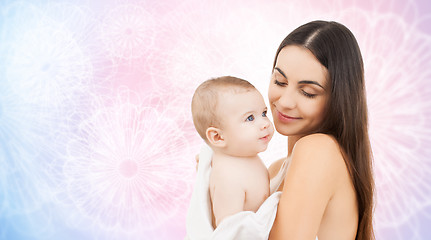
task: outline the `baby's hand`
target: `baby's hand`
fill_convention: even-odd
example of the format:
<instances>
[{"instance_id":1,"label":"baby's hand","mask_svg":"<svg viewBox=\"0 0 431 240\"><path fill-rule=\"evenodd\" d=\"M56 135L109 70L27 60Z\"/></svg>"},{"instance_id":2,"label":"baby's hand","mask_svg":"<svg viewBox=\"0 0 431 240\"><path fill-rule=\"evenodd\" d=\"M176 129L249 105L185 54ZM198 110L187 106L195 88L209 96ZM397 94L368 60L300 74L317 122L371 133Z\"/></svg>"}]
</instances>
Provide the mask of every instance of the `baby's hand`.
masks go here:
<instances>
[{"instance_id":1,"label":"baby's hand","mask_svg":"<svg viewBox=\"0 0 431 240\"><path fill-rule=\"evenodd\" d=\"M196 171L198 171L199 158L199 154L198 153L195 157L196 161Z\"/></svg>"}]
</instances>

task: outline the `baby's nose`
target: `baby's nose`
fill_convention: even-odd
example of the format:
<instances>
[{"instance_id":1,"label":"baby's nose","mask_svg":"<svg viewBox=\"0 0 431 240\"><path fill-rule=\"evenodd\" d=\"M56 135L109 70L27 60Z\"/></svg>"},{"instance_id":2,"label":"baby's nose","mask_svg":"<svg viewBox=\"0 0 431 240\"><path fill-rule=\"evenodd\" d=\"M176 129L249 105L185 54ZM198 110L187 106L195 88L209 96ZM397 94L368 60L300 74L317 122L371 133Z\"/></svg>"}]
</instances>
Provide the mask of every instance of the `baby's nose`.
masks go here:
<instances>
[{"instance_id":1,"label":"baby's nose","mask_svg":"<svg viewBox=\"0 0 431 240\"><path fill-rule=\"evenodd\" d=\"M263 119L263 120L261 127L262 131L263 130L269 127L270 123L268 119Z\"/></svg>"}]
</instances>

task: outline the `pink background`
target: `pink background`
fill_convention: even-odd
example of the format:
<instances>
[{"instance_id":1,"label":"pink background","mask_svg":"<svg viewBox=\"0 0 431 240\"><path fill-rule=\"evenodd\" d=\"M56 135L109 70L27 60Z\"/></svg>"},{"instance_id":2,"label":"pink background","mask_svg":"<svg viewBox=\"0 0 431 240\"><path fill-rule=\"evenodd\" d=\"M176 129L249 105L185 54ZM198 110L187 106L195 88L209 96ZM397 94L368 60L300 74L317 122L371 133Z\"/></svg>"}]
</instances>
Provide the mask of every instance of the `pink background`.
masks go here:
<instances>
[{"instance_id":1,"label":"pink background","mask_svg":"<svg viewBox=\"0 0 431 240\"><path fill-rule=\"evenodd\" d=\"M333 20L345 24L356 36L364 57L370 120L370 132L374 154L377 204L374 218L377 239L427 239L431 237L431 160L431 7L430 1L340 1L295 0L287 1L158 1L118 0L100 1L13 1L8 0L0 2L0 239L183 239L185 234L185 217L195 178L195 157L202 143L191 123L190 102L194 90L203 80L223 75L232 75L249 80L266 96L274 54L281 40L296 27L312 20ZM265 153L261 155L267 165L286 154L286 138L276 135Z\"/></svg>"}]
</instances>

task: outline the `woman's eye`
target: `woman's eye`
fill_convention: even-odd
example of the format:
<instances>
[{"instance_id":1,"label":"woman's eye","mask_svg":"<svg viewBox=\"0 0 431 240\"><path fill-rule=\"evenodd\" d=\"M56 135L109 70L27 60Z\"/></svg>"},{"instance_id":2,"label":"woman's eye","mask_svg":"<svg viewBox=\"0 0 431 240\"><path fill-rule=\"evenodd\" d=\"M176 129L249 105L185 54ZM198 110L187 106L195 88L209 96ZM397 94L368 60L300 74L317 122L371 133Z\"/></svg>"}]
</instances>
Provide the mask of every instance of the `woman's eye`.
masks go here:
<instances>
[{"instance_id":1,"label":"woman's eye","mask_svg":"<svg viewBox=\"0 0 431 240\"><path fill-rule=\"evenodd\" d=\"M262 113L262 117L267 117L267 111L265 111Z\"/></svg>"},{"instance_id":2,"label":"woman's eye","mask_svg":"<svg viewBox=\"0 0 431 240\"><path fill-rule=\"evenodd\" d=\"M301 90L302 94L307 97L309 98L313 98L317 95L315 94L311 94L307 92L306 92L303 90Z\"/></svg>"},{"instance_id":3,"label":"woman's eye","mask_svg":"<svg viewBox=\"0 0 431 240\"><path fill-rule=\"evenodd\" d=\"M255 116L251 115L247 117L246 121L253 121L254 119L254 117Z\"/></svg>"},{"instance_id":4,"label":"woman's eye","mask_svg":"<svg viewBox=\"0 0 431 240\"><path fill-rule=\"evenodd\" d=\"M274 81L274 85L275 84L279 86L286 86L287 84L288 83L278 81L276 78Z\"/></svg>"}]
</instances>

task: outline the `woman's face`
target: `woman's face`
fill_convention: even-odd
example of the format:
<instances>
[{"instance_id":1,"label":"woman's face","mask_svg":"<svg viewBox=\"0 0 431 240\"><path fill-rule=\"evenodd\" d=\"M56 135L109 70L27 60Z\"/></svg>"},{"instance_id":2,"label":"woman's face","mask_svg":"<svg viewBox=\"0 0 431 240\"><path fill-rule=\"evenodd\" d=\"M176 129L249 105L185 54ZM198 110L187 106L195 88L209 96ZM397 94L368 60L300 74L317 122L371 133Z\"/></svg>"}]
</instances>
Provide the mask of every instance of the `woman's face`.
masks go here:
<instances>
[{"instance_id":1,"label":"woman's face","mask_svg":"<svg viewBox=\"0 0 431 240\"><path fill-rule=\"evenodd\" d=\"M275 67L272 74L268 93L270 106L272 113L276 130L280 133L287 136L301 136L315 132L322 122L326 104L329 95L328 82L328 74L327 70L315 57L308 49L291 45L283 48L278 55Z\"/></svg>"}]
</instances>

